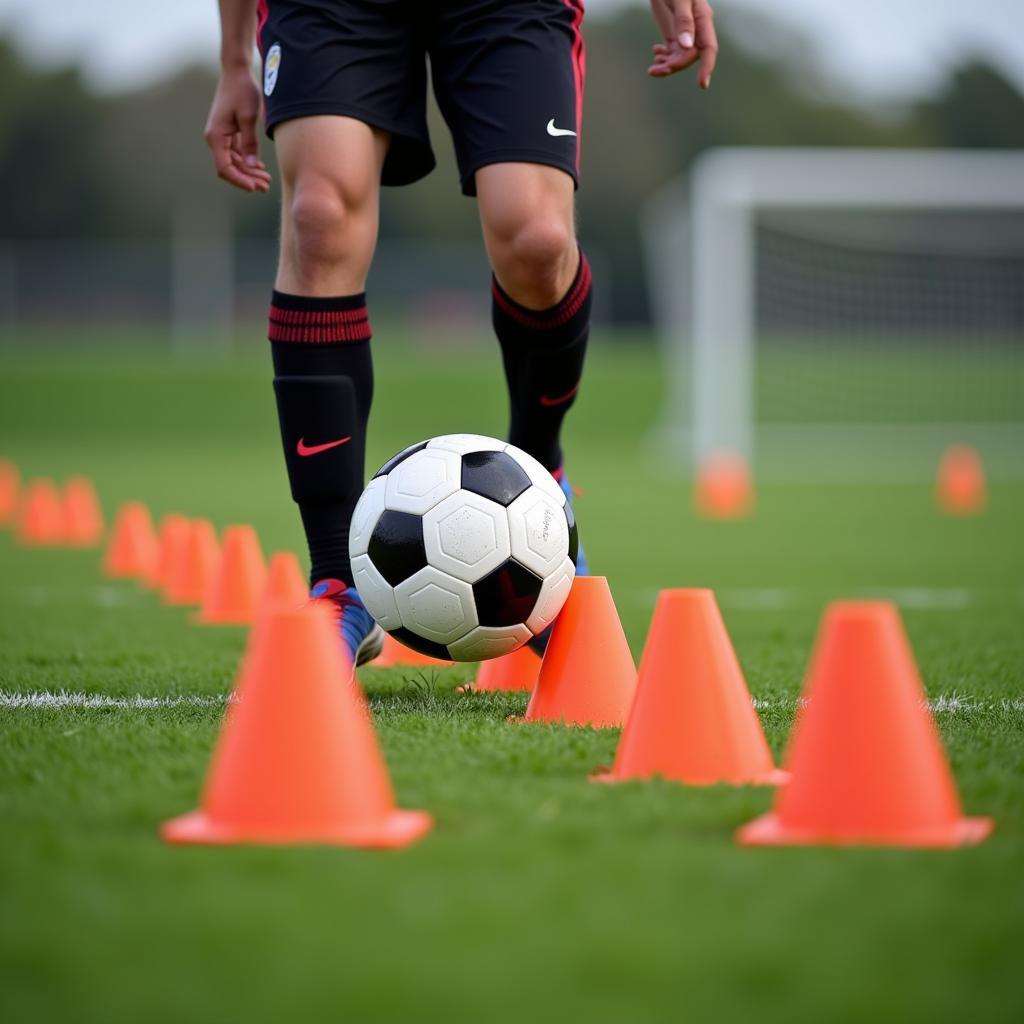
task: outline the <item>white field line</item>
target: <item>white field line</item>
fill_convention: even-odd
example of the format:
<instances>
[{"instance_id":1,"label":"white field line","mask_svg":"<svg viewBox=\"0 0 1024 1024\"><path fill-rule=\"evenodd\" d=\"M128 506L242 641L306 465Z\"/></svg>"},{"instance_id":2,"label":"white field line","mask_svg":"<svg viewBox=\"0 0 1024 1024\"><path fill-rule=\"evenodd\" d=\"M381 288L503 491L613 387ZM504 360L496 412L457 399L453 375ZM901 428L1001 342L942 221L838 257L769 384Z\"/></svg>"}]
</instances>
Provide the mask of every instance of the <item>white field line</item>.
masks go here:
<instances>
[{"instance_id":1,"label":"white field line","mask_svg":"<svg viewBox=\"0 0 1024 1024\"><path fill-rule=\"evenodd\" d=\"M116 696L63 691L39 691L24 693L0 691L0 708L17 709L60 709L69 708L92 709L160 709L164 708L225 706L229 698L225 696L193 695L163 696L146 696L142 695Z\"/></svg>"},{"instance_id":2,"label":"white field line","mask_svg":"<svg viewBox=\"0 0 1024 1024\"><path fill-rule=\"evenodd\" d=\"M976 712L1006 714L1024 712L1024 697L1002 698L995 700L982 700L964 695L953 694L939 696L921 703L934 714L963 714ZM799 709L805 707L808 702L804 697L793 699L783 699L779 700L756 698L752 698L753 706L759 710L780 710Z\"/></svg>"},{"instance_id":3,"label":"white field line","mask_svg":"<svg viewBox=\"0 0 1024 1024\"><path fill-rule=\"evenodd\" d=\"M223 707L231 698L227 695L198 695L152 696L138 695L118 696L62 691L38 691L23 693L0 691L0 709L101 709L152 710L181 707ZM978 712L1009 713L1024 712L1024 697L984 700L956 693L947 695L940 695L925 704L935 714L957 714ZM791 710L805 705L804 697L776 699L754 698L751 703L759 710Z\"/></svg>"}]
</instances>

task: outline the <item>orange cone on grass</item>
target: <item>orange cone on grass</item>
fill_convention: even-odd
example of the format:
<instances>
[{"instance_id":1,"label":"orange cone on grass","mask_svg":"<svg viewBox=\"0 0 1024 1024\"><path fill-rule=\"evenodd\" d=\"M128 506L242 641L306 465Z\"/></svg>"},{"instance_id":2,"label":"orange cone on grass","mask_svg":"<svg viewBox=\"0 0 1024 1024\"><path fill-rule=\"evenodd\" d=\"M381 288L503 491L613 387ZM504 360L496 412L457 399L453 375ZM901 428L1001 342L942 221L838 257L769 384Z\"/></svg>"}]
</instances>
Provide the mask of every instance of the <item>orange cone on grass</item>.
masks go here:
<instances>
[{"instance_id":1,"label":"orange cone on grass","mask_svg":"<svg viewBox=\"0 0 1024 1024\"><path fill-rule=\"evenodd\" d=\"M172 568L184 559L184 554L190 534L189 521L185 516L177 513L168 513L161 518L157 537L157 555L148 571L140 581L145 585L154 589L163 589L170 577Z\"/></svg>"},{"instance_id":2,"label":"orange cone on grass","mask_svg":"<svg viewBox=\"0 0 1024 1024\"><path fill-rule=\"evenodd\" d=\"M164 823L160 833L169 843L217 843L334 844L367 847L401 847L423 836L433 824L426 812L398 810L371 719L362 701L326 608L312 603L301 608L273 607L252 631L234 701L228 708L206 780L200 810Z\"/></svg>"},{"instance_id":3,"label":"orange cone on grass","mask_svg":"<svg viewBox=\"0 0 1024 1024\"><path fill-rule=\"evenodd\" d=\"M91 480L83 476L73 476L65 482L62 499L65 534L65 542L71 546L86 548L96 547L101 541L104 530L103 516L95 488Z\"/></svg>"},{"instance_id":4,"label":"orange cone on grass","mask_svg":"<svg viewBox=\"0 0 1024 1024\"><path fill-rule=\"evenodd\" d=\"M132 501L121 505L115 518L103 563L103 573L109 578L143 578L150 571L157 556L157 542L149 510L142 502Z\"/></svg>"},{"instance_id":5,"label":"orange cone on grass","mask_svg":"<svg viewBox=\"0 0 1024 1024\"><path fill-rule=\"evenodd\" d=\"M221 556L216 534L211 523L205 519L196 519L188 521L188 535L181 549L179 559L169 567L168 577L163 590L164 604L178 606L200 604L212 585L217 572Z\"/></svg>"},{"instance_id":6,"label":"orange cone on grass","mask_svg":"<svg viewBox=\"0 0 1024 1024\"><path fill-rule=\"evenodd\" d=\"M703 517L713 519L738 519L749 515L754 506L754 489L749 466L745 458L737 453L722 452L713 454L702 461L698 469L694 492L694 501L697 512Z\"/></svg>"},{"instance_id":7,"label":"orange cone on grass","mask_svg":"<svg viewBox=\"0 0 1024 1024\"><path fill-rule=\"evenodd\" d=\"M51 479L39 478L29 481L21 495L17 512L16 533L17 542L25 546L59 546L65 542L65 525L62 505L58 489Z\"/></svg>"},{"instance_id":8,"label":"orange cone on grass","mask_svg":"<svg viewBox=\"0 0 1024 1024\"><path fill-rule=\"evenodd\" d=\"M981 459L976 449L969 445L959 444L948 447L940 460L936 482L935 497L940 510L950 515L971 515L979 513L984 509L987 499L986 477Z\"/></svg>"},{"instance_id":9,"label":"orange cone on grass","mask_svg":"<svg viewBox=\"0 0 1024 1024\"><path fill-rule=\"evenodd\" d=\"M636 688L636 670L606 578L601 576L576 576L567 600L555 621L542 663L537 683L522 721L605 727L621 726L627 717Z\"/></svg>"},{"instance_id":10,"label":"orange cone on grass","mask_svg":"<svg viewBox=\"0 0 1024 1024\"><path fill-rule=\"evenodd\" d=\"M920 847L952 847L981 842L994 827L990 818L964 818L957 792L896 606L879 600L832 603L826 611L812 657L805 688L806 706L798 715L786 760L791 780L778 791L773 811L741 828L736 837L743 845L851 844Z\"/></svg>"},{"instance_id":11,"label":"orange cone on grass","mask_svg":"<svg viewBox=\"0 0 1024 1024\"><path fill-rule=\"evenodd\" d=\"M309 589L296 556L292 552L280 551L274 553L269 560L263 592L260 599L259 615L275 605L299 607L305 604L309 599Z\"/></svg>"},{"instance_id":12,"label":"orange cone on grass","mask_svg":"<svg viewBox=\"0 0 1024 1024\"><path fill-rule=\"evenodd\" d=\"M378 668L400 666L432 666L445 667L452 666L453 662L434 658L416 651L402 644L390 634L385 632L384 643L381 654L370 663L369 667Z\"/></svg>"},{"instance_id":13,"label":"orange cone on grass","mask_svg":"<svg viewBox=\"0 0 1024 1024\"><path fill-rule=\"evenodd\" d=\"M5 526L13 523L15 519L21 485L20 474L14 462L5 458L0 458L0 526Z\"/></svg>"},{"instance_id":14,"label":"orange cone on grass","mask_svg":"<svg viewBox=\"0 0 1024 1024\"><path fill-rule=\"evenodd\" d=\"M774 784L785 780L785 774L777 770L714 595L708 589L673 589L660 592L641 661L636 696L619 744L613 769L594 778L601 781L620 781L658 776L688 784Z\"/></svg>"},{"instance_id":15,"label":"orange cone on grass","mask_svg":"<svg viewBox=\"0 0 1024 1024\"><path fill-rule=\"evenodd\" d=\"M254 620L265 586L267 573L258 537L253 527L246 525L234 525L226 528L223 535L221 555L216 573L204 597L195 621L205 624L249 624Z\"/></svg>"},{"instance_id":16,"label":"orange cone on grass","mask_svg":"<svg viewBox=\"0 0 1024 1024\"><path fill-rule=\"evenodd\" d=\"M529 646L525 645L511 653L485 661L479 667L473 687L474 692L517 691L534 690L539 677L542 660Z\"/></svg>"}]
</instances>

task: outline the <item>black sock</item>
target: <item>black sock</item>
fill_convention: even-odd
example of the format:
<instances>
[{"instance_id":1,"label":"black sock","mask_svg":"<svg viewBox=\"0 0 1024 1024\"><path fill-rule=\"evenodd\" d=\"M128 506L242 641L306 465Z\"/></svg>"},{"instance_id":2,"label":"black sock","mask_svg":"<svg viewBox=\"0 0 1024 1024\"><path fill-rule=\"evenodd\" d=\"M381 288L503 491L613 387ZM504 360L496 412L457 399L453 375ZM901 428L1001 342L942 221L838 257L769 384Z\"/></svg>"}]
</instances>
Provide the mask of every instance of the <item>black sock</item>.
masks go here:
<instances>
[{"instance_id":1,"label":"black sock","mask_svg":"<svg viewBox=\"0 0 1024 1024\"><path fill-rule=\"evenodd\" d=\"M370 343L371 333L363 294L333 298L315 298L273 292L267 333L271 342L275 378L274 383L283 446L292 495L299 506L311 558L311 583L330 577L350 585L352 578L347 539L352 513L363 488L366 429L373 393L373 376Z\"/></svg>"},{"instance_id":2,"label":"black sock","mask_svg":"<svg viewBox=\"0 0 1024 1024\"><path fill-rule=\"evenodd\" d=\"M548 310L534 311L522 306L509 297L496 280L492 282L492 313L494 328L501 346L510 402L510 425L508 440L536 458L551 471L562 465L560 434L563 419L574 400L579 386L589 333L591 308L591 275L588 263L581 250L579 268L572 285L562 300Z\"/></svg>"}]
</instances>

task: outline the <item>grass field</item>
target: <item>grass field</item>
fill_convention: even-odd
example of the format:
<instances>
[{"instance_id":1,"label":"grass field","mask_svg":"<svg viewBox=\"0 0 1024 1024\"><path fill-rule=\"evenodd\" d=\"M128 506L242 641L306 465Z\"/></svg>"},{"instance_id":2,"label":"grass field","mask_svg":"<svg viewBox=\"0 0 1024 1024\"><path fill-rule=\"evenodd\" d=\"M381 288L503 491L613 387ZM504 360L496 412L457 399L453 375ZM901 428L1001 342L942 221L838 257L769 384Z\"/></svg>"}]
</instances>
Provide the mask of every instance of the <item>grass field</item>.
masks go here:
<instances>
[{"instance_id":1,"label":"grass field","mask_svg":"<svg viewBox=\"0 0 1024 1024\"><path fill-rule=\"evenodd\" d=\"M849 849L740 850L732 831L771 803L767 790L588 784L586 773L613 757L616 731L509 726L504 717L525 705L524 697L457 694L471 668L431 671L368 670L362 673L401 804L432 811L437 828L425 841L396 855L333 849L169 849L155 837L159 821L193 807L244 637L240 629L202 629L134 587L100 580L96 554L21 550L0 534L0 1014L4 1021L647 1021L1022 1020L1024 937L1024 485L995 484L984 517L956 521L935 514L927 485L765 486L754 518L735 524L699 522L691 512L687 487L650 463L643 440L658 410L662 376L651 353L597 349L567 437L579 519L593 567L609 577L633 650L638 653L658 587L714 586L773 747L781 755L818 616L830 597L879 595L899 601L930 696L940 700L937 717L968 811L997 817L996 834L981 847L948 853ZM0 357L0 449L31 474L91 473L110 512L123 498L142 497L158 513L175 510L257 525L266 549L301 546L278 446L265 353L187 362L150 353L98 355L43 349ZM505 409L494 351L445 357L379 345L371 464L422 436L453 430L501 433ZM59 691L114 697L189 698L151 706L26 708L14 696Z\"/></svg>"}]
</instances>

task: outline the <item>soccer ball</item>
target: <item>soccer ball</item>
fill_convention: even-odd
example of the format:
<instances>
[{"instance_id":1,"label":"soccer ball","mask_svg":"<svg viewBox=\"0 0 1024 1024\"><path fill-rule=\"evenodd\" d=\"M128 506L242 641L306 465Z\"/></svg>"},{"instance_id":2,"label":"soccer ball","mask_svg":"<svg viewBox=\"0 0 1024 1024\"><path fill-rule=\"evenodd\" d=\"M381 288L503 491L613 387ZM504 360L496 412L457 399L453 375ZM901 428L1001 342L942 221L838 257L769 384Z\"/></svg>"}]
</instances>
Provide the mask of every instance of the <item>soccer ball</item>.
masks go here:
<instances>
[{"instance_id":1,"label":"soccer ball","mask_svg":"<svg viewBox=\"0 0 1024 1024\"><path fill-rule=\"evenodd\" d=\"M372 617L400 642L420 652L445 660L480 661L510 653L544 630L562 609L575 574L577 531L572 509L554 478L537 460L511 444L479 434L443 435L408 447L384 464L367 485L354 510L349 538L353 581Z\"/></svg>"}]
</instances>

